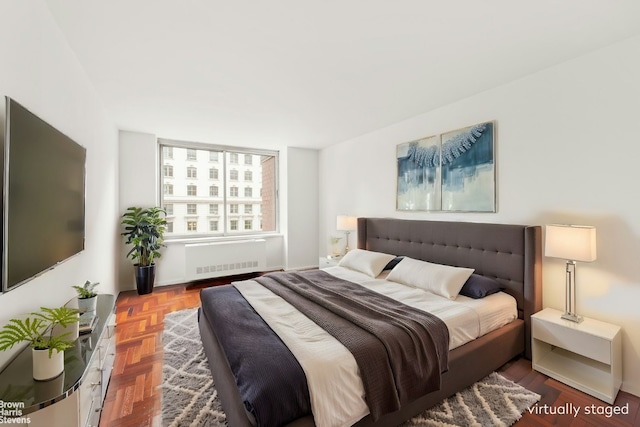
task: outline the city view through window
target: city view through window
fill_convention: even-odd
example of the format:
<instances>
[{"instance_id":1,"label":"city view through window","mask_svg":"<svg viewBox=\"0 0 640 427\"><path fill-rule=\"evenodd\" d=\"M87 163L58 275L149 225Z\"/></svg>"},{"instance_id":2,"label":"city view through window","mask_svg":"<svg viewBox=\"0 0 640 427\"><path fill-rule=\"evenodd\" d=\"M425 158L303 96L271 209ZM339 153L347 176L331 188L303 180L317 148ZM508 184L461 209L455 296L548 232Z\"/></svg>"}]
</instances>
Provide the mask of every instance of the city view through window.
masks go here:
<instances>
[{"instance_id":1,"label":"city view through window","mask_svg":"<svg viewBox=\"0 0 640 427\"><path fill-rule=\"evenodd\" d=\"M160 144L161 204L167 212L167 228L166 237L246 234L277 231L276 205L277 153L269 153L247 150L231 151L214 147L210 149L185 147L162 141Z\"/></svg>"}]
</instances>

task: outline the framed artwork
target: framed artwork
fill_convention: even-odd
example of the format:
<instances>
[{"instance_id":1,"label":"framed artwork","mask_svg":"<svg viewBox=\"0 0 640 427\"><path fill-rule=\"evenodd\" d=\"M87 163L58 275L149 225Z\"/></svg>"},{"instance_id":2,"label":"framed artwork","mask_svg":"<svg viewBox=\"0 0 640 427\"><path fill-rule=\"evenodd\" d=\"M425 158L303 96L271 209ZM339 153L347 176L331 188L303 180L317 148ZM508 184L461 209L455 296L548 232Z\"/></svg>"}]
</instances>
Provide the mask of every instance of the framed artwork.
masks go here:
<instances>
[{"instance_id":1,"label":"framed artwork","mask_svg":"<svg viewBox=\"0 0 640 427\"><path fill-rule=\"evenodd\" d=\"M496 212L495 193L495 169L494 122L483 123L397 145L396 153L397 161L397 195L396 206L397 210L410 211L490 212Z\"/></svg>"}]
</instances>

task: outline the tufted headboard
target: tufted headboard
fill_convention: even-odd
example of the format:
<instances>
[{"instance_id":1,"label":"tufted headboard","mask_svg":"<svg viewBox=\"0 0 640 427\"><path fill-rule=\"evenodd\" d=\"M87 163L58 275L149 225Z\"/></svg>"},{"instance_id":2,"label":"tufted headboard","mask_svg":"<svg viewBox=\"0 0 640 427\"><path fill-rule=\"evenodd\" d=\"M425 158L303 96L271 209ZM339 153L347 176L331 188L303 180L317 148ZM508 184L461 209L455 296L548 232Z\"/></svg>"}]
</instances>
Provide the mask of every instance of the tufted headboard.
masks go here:
<instances>
[{"instance_id":1,"label":"tufted headboard","mask_svg":"<svg viewBox=\"0 0 640 427\"><path fill-rule=\"evenodd\" d=\"M475 273L494 278L506 286L506 291L516 299L519 316L525 323L525 341L526 355L530 358L530 316L542 308L541 261L541 227L503 224L410 220L386 218L358 218L358 248L397 255L402 255L426 261L453 266L475 268Z\"/></svg>"}]
</instances>

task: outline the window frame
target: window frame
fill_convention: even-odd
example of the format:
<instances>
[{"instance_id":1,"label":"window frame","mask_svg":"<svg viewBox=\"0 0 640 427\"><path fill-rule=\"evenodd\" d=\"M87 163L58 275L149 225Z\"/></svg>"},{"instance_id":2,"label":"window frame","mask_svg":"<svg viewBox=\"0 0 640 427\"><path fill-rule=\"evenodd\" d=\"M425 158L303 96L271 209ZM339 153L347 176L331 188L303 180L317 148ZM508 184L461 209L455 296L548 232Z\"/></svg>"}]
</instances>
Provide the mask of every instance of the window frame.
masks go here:
<instances>
[{"instance_id":1,"label":"window frame","mask_svg":"<svg viewBox=\"0 0 640 427\"><path fill-rule=\"evenodd\" d=\"M219 153L217 160L207 160L217 165L215 167L222 176L219 180L218 191L218 197L222 196L222 201L201 200L205 203L214 203L218 204L220 215L224 215L224 221L218 221L218 232L211 232L207 226L207 232L199 232L189 231L185 234L166 236L165 241L178 240L194 240L227 238L246 238L253 235L258 236L280 233L279 164L279 151L222 145L159 138L157 139L159 168L157 190L160 207L165 203L163 191L164 186L163 165L163 150L168 147L172 153L174 147L190 150L202 150ZM242 202L238 203L238 197L229 196L231 186L239 187L240 173L237 180L231 180L227 173L229 169L245 166L244 161L240 156L245 154L274 157L274 202L275 229L266 231L256 230L251 230L244 232L240 229L238 220L243 214L239 214L238 218L227 218L230 204L243 204ZM237 221L236 230L231 230L231 220ZM261 227L263 221L262 217L256 219ZM238 157L235 162L231 162L235 153ZM186 159L188 168L193 160ZM184 218L185 222L192 215L186 214ZM176 160L174 155L168 160ZM208 196L208 192L204 199L215 196ZM199 199L203 196L195 194ZM175 178L175 168L172 174ZM175 201L170 201L166 203L175 203ZM260 199L262 196L262 191L260 191Z\"/></svg>"}]
</instances>

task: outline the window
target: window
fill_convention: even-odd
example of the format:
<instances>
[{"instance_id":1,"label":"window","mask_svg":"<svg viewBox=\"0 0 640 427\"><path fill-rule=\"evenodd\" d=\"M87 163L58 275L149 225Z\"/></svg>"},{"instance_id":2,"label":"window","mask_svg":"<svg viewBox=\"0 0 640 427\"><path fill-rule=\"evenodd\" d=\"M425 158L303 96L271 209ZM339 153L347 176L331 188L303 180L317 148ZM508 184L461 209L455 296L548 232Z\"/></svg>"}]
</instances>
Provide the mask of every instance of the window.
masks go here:
<instances>
[{"instance_id":1,"label":"window","mask_svg":"<svg viewBox=\"0 0 640 427\"><path fill-rule=\"evenodd\" d=\"M173 228L166 233L166 238L185 236L196 237L257 233L277 231L277 168L278 156L277 152L239 148L235 149L198 143L190 143L159 139L159 184L161 191L161 206L165 206L170 213ZM200 215L199 220L193 215ZM208 212L208 217L203 215Z\"/></svg>"},{"instance_id":2,"label":"window","mask_svg":"<svg viewBox=\"0 0 640 427\"><path fill-rule=\"evenodd\" d=\"M167 203L169 204L165 204L164 207L165 210L167 215L173 215L174 213L174 205L171 203Z\"/></svg>"},{"instance_id":3,"label":"window","mask_svg":"<svg viewBox=\"0 0 640 427\"><path fill-rule=\"evenodd\" d=\"M173 222L168 221L166 225L166 229L165 232L168 233L173 233Z\"/></svg>"}]
</instances>

